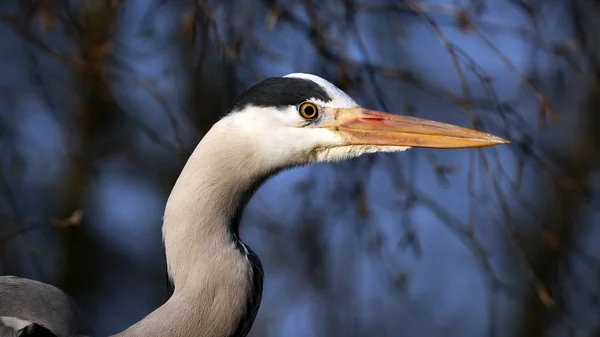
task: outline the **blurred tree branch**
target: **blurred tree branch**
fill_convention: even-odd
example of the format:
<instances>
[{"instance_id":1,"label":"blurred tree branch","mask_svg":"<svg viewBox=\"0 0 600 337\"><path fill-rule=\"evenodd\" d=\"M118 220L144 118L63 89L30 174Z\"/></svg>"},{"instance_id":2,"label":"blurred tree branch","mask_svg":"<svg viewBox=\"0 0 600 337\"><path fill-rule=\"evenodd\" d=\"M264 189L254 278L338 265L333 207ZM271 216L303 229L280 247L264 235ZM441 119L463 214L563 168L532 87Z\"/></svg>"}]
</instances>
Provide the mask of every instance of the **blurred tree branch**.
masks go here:
<instances>
[{"instance_id":1,"label":"blurred tree branch","mask_svg":"<svg viewBox=\"0 0 600 337\"><path fill-rule=\"evenodd\" d=\"M527 318L519 333L524 336L543 336L557 323L575 331L579 322L565 309L560 267L567 254L576 255L596 270L600 261L577 246L574 236L582 206L593 201L591 178L597 168L599 139L594 133L598 128L598 90L591 85L586 109L572 109L582 120L576 143L563 155L556 144L539 141L541 131L563 125L556 107L561 99L548 94L536 78L510 58L490 36L500 34L518 38L569 67L570 71L600 82L596 29L598 12L592 0L574 0L572 9L578 37L557 42L540 34L543 6L552 2L508 0L531 24L532 28L512 27L489 19L486 0L442 3L400 1L377 4L348 0L336 2L261 0L247 9L243 1L163 0L149 2L134 35L157 50L174 51L173 68L180 69L179 77L165 71L157 76L178 79L173 95L166 94L159 80L140 74L132 64L146 55L119 41L128 1L88 0L76 3L61 0L21 1L15 10L0 9L0 22L26 42L30 80L61 129L62 145L68 149L70 162L65 178L51 202L60 221L22 221L24 225L0 239L0 244L47 223L67 227L61 233L68 258L61 281L65 289L82 296L101 282L95 279L110 269L104 258L120 256L90 234L85 218L73 213L85 208L86 194L99 170L97 164L116 154L125 153L141 162L133 166L136 173L168 177L160 183L166 194L190 152L191 147L229 107L240 89L248 85L241 78L261 79L257 58L284 64L263 34L285 28L305 39L330 79L343 89L364 88L380 107L390 111L398 104L411 116L417 110L415 103L396 94L396 84L405 84L447 104L448 110L462 110L475 128L495 127L513 141L514 164L506 163L499 150L472 151L463 165L450 165L432 154L424 161L441 187L448 188L461 172L468 172L464 194L469 196L466 219L459 217L431 192L418 185L420 154L403 155L402 163L395 157L375 156L336 166L330 173L336 183L328 193L329 208L312 198L323 191L309 183L320 176L314 174L294 192L304 212L297 216L298 226L288 230L266 213L258 226L271 238L278 255L269 257L284 266L297 257L301 266L292 285L283 286L283 293L293 288L315 290L324 300L317 309L318 325L329 335L386 335L390 330L383 312L367 321L359 312L341 313L340 308L360 308L359 302L345 295L358 292L359 282L352 275L360 268L352 263L366 253L376 261L384 283L392 287L409 314L434 327L425 310L415 309L407 297L411 276L401 266L398 249L412 248L412 257L420 258L426 253L412 214L419 208L428 211L474 258L482 276L490 319L487 328L489 336L499 336L499 295L526 304ZM374 15L383 22L399 21L403 26L424 25L450 61L449 71L456 73L457 92L400 63L381 61L367 45L374 43L393 50L401 48L402 37L363 39L358 16ZM450 37L449 29L477 42L495 56L537 102L537 109L523 108L499 95L496 81L480 59ZM392 243L382 228L372 225L375 211L368 196L368 177L375 166L382 164L389 173L396 194L391 197L400 239ZM493 251L479 235L484 225L499 228L510 246L515 275L524 267L527 282L517 285L504 280L494 266ZM115 83L144 92L166 116L164 128L157 128L124 104L124 95ZM158 160L136 152L132 127L180 161L166 168L152 165ZM339 217L356 233L339 246L348 253L345 260L331 260L337 251L325 241ZM531 200L522 193L527 167L533 167L552 182L551 189L541 185L539 200ZM48 68L61 68L74 87L67 98L57 94ZM482 221L477 213L493 200L499 211ZM518 212L545 215L531 224L518 219ZM579 55L582 50L591 61L593 77L589 75ZM529 240L526 232L541 228L537 239ZM356 44L357 53L349 52L348 40ZM445 326L433 328L440 335L446 334ZM538 122L537 129L528 122L532 115ZM164 21L174 22L165 29Z\"/></svg>"}]
</instances>

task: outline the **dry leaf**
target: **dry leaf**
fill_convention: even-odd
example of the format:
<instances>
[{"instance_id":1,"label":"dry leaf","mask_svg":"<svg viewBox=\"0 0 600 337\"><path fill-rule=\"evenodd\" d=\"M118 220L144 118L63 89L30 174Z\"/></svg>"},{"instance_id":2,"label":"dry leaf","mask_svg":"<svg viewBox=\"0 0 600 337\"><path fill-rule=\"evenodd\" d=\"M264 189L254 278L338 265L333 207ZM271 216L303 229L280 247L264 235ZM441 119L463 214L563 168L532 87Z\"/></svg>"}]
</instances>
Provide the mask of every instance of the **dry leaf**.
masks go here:
<instances>
[{"instance_id":1,"label":"dry leaf","mask_svg":"<svg viewBox=\"0 0 600 337\"><path fill-rule=\"evenodd\" d=\"M541 130L545 128L546 121L546 117L548 108L547 100L543 99L539 101L538 108L538 126Z\"/></svg>"},{"instance_id":2,"label":"dry leaf","mask_svg":"<svg viewBox=\"0 0 600 337\"><path fill-rule=\"evenodd\" d=\"M50 31L54 26L54 15L50 9L43 7L41 7L39 12L40 16L41 26L44 31Z\"/></svg>"},{"instance_id":3,"label":"dry leaf","mask_svg":"<svg viewBox=\"0 0 600 337\"><path fill-rule=\"evenodd\" d=\"M357 209L358 213L363 219L368 217L369 213L368 206L368 201L364 189L361 189L361 191L358 195L357 200Z\"/></svg>"},{"instance_id":4,"label":"dry leaf","mask_svg":"<svg viewBox=\"0 0 600 337\"><path fill-rule=\"evenodd\" d=\"M182 35L186 38L190 40L194 39L195 31L195 11L192 9L185 11L182 15L180 23L180 27Z\"/></svg>"},{"instance_id":5,"label":"dry leaf","mask_svg":"<svg viewBox=\"0 0 600 337\"><path fill-rule=\"evenodd\" d=\"M112 41L106 40L106 41L96 44L93 45L91 49L91 54L99 58L103 57L109 54L113 50L113 46L111 42Z\"/></svg>"},{"instance_id":6,"label":"dry leaf","mask_svg":"<svg viewBox=\"0 0 600 337\"><path fill-rule=\"evenodd\" d=\"M461 31L466 33L472 31L473 31L473 25L471 21L468 17L465 11L460 11L460 12L456 14L456 22L458 27Z\"/></svg>"},{"instance_id":7,"label":"dry leaf","mask_svg":"<svg viewBox=\"0 0 600 337\"><path fill-rule=\"evenodd\" d=\"M53 219L52 224L59 228L64 229L75 226L80 225L82 219L83 213L81 210L77 210L72 213L72 215L65 219L59 220L54 220Z\"/></svg>"},{"instance_id":8,"label":"dry leaf","mask_svg":"<svg viewBox=\"0 0 600 337\"><path fill-rule=\"evenodd\" d=\"M273 9L269 10L265 18L265 24L268 30L274 30L274 29L276 25L279 20L281 14L281 10L279 9Z\"/></svg>"},{"instance_id":9,"label":"dry leaf","mask_svg":"<svg viewBox=\"0 0 600 337\"><path fill-rule=\"evenodd\" d=\"M557 236L553 233L546 230L545 229L542 233L542 239L545 244L552 250L556 251L560 249L560 243Z\"/></svg>"},{"instance_id":10,"label":"dry leaf","mask_svg":"<svg viewBox=\"0 0 600 337\"><path fill-rule=\"evenodd\" d=\"M541 302L546 308L550 308L554 306L554 302L544 285L539 282L536 282L535 288L539 298Z\"/></svg>"}]
</instances>

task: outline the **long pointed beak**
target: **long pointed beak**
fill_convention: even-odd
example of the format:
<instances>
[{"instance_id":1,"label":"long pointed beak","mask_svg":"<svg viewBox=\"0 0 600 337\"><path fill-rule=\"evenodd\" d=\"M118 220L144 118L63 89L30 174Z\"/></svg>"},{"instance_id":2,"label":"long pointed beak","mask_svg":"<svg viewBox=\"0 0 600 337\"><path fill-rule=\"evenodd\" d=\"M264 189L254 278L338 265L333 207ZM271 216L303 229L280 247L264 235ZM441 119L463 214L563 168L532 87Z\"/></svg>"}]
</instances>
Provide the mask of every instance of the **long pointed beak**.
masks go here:
<instances>
[{"instance_id":1,"label":"long pointed beak","mask_svg":"<svg viewBox=\"0 0 600 337\"><path fill-rule=\"evenodd\" d=\"M332 114L320 127L329 128L341 134L349 144L356 145L401 146L410 147L437 148L471 148L493 146L510 142L499 137L472 129L413 117L404 116L364 109L360 107L340 108L327 111Z\"/></svg>"}]
</instances>

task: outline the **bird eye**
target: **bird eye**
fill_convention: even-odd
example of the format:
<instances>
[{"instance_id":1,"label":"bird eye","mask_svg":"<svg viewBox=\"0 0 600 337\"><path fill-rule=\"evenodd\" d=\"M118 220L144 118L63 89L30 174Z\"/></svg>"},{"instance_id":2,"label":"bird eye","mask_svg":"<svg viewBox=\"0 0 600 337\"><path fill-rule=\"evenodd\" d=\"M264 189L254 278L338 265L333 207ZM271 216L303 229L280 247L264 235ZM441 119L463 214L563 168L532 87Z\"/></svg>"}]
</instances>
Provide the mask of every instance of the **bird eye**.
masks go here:
<instances>
[{"instance_id":1,"label":"bird eye","mask_svg":"<svg viewBox=\"0 0 600 337\"><path fill-rule=\"evenodd\" d=\"M312 103L308 102L304 102L306 103L302 103L299 107L299 112L302 117L306 119L315 119L318 115L318 109L316 105Z\"/></svg>"}]
</instances>

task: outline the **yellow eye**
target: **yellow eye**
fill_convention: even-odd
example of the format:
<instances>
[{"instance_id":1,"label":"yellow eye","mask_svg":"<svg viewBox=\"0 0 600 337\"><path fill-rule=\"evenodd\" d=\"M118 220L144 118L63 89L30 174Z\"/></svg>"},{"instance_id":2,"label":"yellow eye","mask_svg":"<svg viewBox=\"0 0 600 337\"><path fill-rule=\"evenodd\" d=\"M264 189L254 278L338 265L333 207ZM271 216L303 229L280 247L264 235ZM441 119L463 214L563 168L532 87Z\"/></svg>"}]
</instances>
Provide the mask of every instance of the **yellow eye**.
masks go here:
<instances>
[{"instance_id":1,"label":"yellow eye","mask_svg":"<svg viewBox=\"0 0 600 337\"><path fill-rule=\"evenodd\" d=\"M299 112L302 117L306 119L315 119L318 115L318 109L316 105L312 103L308 102L304 102L306 103L302 103L299 107Z\"/></svg>"}]
</instances>

